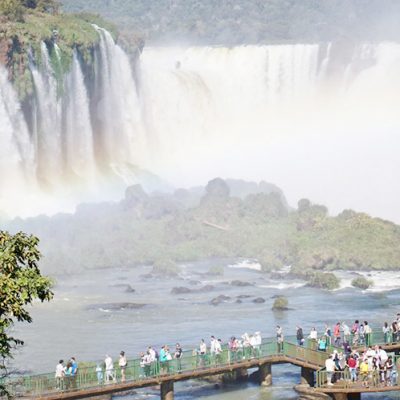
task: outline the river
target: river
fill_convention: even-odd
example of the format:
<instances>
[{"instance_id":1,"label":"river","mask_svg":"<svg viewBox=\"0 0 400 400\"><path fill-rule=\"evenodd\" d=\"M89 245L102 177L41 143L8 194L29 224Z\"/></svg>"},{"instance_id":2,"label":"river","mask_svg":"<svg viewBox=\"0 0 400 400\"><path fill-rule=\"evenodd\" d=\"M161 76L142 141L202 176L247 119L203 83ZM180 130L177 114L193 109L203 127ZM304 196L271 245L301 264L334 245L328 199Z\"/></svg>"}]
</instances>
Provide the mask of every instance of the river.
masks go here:
<instances>
[{"instance_id":1,"label":"river","mask_svg":"<svg viewBox=\"0 0 400 400\"><path fill-rule=\"evenodd\" d=\"M115 360L122 349L129 358L134 358L150 344L158 348L164 344L174 345L178 340L185 350L193 349L203 337L207 342L212 334L226 342L230 336L261 331L263 337L274 335L276 324L282 325L285 335L294 335L296 325L300 323L306 334L314 324L321 333L325 323L332 325L339 320L350 324L356 319L365 319L374 325L380 326L384 321L390 322L399 310L400 298L400 289L387 285L386 273L373 275L375 289L363 291L347 287L331 292L307 287L300 281L274 280L257 270L257 265L247 262L232 265L226 259L183 265L180 277L150 276L151 267L123 268L84 271L79 274L56 276L55 299L47 304L36 303L30 311L34 319L33 324L17 325L13 333L25 340L25 346L15 354L14 366L27 373L51 372L60 358L67 359L73 355L79 360L103 360L106 354L111 354ZM207 400L239 400L250 399L269 400L298 398L292 388L299 380L299 369L289 365L273 366L273 387L261 388L252 384L231 385L215 388L212 384L196 381L176 384L176 399L187 400L201 398ZM290 310L283 312L272 312L271 308L276 294L288 297ZM157 398L158 392L148 389L139 391L135 398ZM213 276L208 273L210 266L223 266L223 276ZM228 300L216 306L210 304L211 300L220 295L230 296ZM185 287L191 289L191 293L171 294L173 287ZM362 397L368 399L391 399L398 398L380 395ZM137 304L139 308L120 307L121 303ZM240 281L249 286L234 286L231 281ZM265 298L265 303L253 303L254 299L260 297ZM201 289L206 285L212 285L208 292ZM343 282L351 275L342 273ZM135 290L129 292L129 286Z\"/></svg>"}]
</instances>

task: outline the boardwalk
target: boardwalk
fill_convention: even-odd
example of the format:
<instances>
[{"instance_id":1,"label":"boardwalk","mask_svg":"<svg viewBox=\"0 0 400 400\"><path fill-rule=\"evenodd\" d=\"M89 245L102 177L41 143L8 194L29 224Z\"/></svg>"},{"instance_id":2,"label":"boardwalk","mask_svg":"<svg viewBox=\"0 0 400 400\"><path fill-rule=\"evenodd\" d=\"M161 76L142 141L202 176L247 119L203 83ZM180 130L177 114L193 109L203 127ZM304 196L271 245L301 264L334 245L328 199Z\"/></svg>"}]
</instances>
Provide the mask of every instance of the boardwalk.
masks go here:
<instances>
[{"instance_id":1,"label":"boardwalk","mask_svg":"<svg viewBox=\"0 0 400 400\"><path fill-rule=\"evenodd\" d=\"M174 396L174 383L187 380L204 378L217 375L228 374L233 378L246 376L248 370L257 370L260 384L269 386L272 382L272 375L271 366L275 364L289 363L301 367L301 382L310 386L311 393L320 394L324 393L337 400L347 399L359 399L361 393L400 390L400 386L394 386L386 387L377 385L369 388L362 387L359 383L350 384L347 376L332 387L326 384L325 360L334 348L329 348L327 353L296 345L294 338L287 338L282 347L278 347L275 339L264 339L261 347L244 349L233 353L225 347L220 355L216 356L207 355L203 356L194 355L190 352L184 352L181 359L168 361L164 363L156 362L152 364L150 369L146 371L140 366L140 360L129 360L126 372L126 381L105 384L95 372L95 363L85 363L84 367L80 365L78 376L74 378L65 378L57 382L53 374L46 374L9 379L6 384L15 397L30 399L70 399L81 399L120 393L140 388L160 385L160 395L162 400L172 400ZM387 343L382 346L389 351L400 351L400 343ZM383 339L377 334L373 343L378 343ZM114 367L118 372L118 365Z\"/></svg>"}]
</instances>

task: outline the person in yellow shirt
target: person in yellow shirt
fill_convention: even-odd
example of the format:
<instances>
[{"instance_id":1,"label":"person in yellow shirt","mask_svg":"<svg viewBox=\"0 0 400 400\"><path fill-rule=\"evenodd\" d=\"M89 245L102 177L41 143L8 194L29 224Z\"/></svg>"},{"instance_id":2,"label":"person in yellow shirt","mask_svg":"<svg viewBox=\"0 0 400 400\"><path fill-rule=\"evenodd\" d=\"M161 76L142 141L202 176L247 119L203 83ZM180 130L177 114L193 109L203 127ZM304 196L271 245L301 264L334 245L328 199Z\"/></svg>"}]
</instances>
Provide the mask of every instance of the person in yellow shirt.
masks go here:
<instances>
[{"instance_id":1,"label":"person in yellow shirt","mask_svg":"<svg viewBox=\"0 0 400 400\"><path fill-rule=\"evenodd\" d=\"M360 367L360 375L362 382L363 386L364 386L368 387L369 371L368 362L365 358L361 363L359 369Z\"/></svg>"}]
</instances>

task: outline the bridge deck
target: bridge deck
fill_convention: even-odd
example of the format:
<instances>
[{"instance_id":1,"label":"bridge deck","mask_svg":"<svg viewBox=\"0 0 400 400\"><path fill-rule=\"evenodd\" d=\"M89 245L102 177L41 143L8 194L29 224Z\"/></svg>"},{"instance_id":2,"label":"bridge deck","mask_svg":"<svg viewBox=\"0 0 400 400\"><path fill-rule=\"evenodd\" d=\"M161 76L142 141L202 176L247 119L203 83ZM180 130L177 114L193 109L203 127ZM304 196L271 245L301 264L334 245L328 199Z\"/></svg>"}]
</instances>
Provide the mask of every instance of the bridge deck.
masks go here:
<instances>
[{"instance_id":1,"label":"bridge deck","mask_svg":"<svg viewBox=\"0 0 400 400\"><path fill-rule=\"evenodd\" d=\"M326 386L326 372L322 370L327 356L334 348L330 348L327 352L318 351L288 342L283 343L283 348L279 350L276 341L264 341L259 349L244 349L234 354L225 347L220 355L215 357L194 355L190 352L184 352L181 360L172 360L165 364L157 362L152 364L152 368L144 376L143 369L139 360L129 360L126 372L126 382L112 382L105 384L104 380L100 381L95 371L96 364L92 363L83 368L79 368L79 373L74 381L64 380L61 389L53 374L47 374L10 379L5 382L10 392L16 397L40 400L71 399L80 399L123 392L145 387L160 385L170 382L176 382L228 373L238 370L256 368L266 364L273 364L290 363L294 365L316 371L317 381L317 387L315 391L329 394L343 393L386 392L400 390L400 386L377 386L367 388L358 383L350 384L348 379L339 382L333 386ZM400 350L400 343L388 343L382 346L391 351ZM117 364L114 370L119 371Z\"/></svg>"}]
</instances>

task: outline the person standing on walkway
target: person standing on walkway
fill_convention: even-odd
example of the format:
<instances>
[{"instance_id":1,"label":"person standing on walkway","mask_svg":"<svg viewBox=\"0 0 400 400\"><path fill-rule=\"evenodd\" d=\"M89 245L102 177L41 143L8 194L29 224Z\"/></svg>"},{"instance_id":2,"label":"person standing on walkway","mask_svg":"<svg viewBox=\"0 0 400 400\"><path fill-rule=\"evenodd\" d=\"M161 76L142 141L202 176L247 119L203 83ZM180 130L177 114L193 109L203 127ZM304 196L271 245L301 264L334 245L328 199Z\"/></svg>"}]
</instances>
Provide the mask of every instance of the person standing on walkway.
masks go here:
<instances>
[{"instance_id":1,"label":"person standing on walkway","mask_svg":"<svg viewBox=\"0 0 400 400\"><path fill-rule=\"evenodd\" d=\"M340 345L341 337L340 326L340 322L337 322L337 323L334 328L334 345L337 347L341 346Z\"/></svg>"},{"instance_id":2,"label":"person standing on walkway","mask_svg":"<svg viewBox=\"0 0 400 400\"><path fill-rule=\"evenodd\" d=\"M75 357L71 357L71 361L70 359L71 365L71 384L72 388L76 389L77 387L77 379L78 369L78 365L76 361Z\"/></svg>"},{"instance_id":3,"label":"person standing on walkway","mask_svg":"<svg viewBox=\"0 0 400 400\"><path fill-rule=\"evenodd\" d=\"M314 326L312 328L308 337L309 340L310 338L310 348L314 350L316 350L317 349L318 333Z\"/></svg>"},{"instance_id":4,"label":"person standing on walkway","mask_svg":"<svg viewBox=\"0 0 400 400\"><path fill-rule=\"evenodd\" d=\"M350 374L350 378L352 382L356 382L357 380L357 363L353 355L350 355L348 359L347 363L349 370Z\"/></svg>"},{"instance_id":5,"label":"person standing on walkway","mask_svg":"<svg viewBox=\"0 0 400 400\"><path fill-rule=\"evenodd\" d=\"M296 329L296 337L297 343L299 346L303 346L304 342L304 338L303 329L299 326L297 326Z\"/></svg>"},{"instance_id":6,"label":"person standing on walkway","mask_svg":"<svg viewBox=\"0 0 400 400\"><path fill-rule=\"evenodd\" d=\"M366 346L370 346L371 345L372 337L372 330L367 321L364 321L364 326L365 344Z\"/></svg>"},{"instance_id":7,"label":"person standing on walkway","mask_svg":"<svg viewBox=\"0 0 400 400\"><path fill-rule=\"evenodd\" d=\"M64 362L63 360L59 360L59 362L56 367L55 373L56 383L56 388L59 390L63 390L64 388L64 384L65 368L63 364Z\"/></svg>"},{"instance_id":8,"label":"person standing on walkway","mask_svg":"<svg viewBox=\"0 0 400 400\"><path fill-rule=\"evenodd\" d=\"M100 364L101 363L97 363L95 371L96 373L98 383L100 386L103 382L104 377L102 368Z\"/></svg>"},{"instance_id":9,"label":"person standing on walkway","mask_svg":"<svg viewBox=\"0 0 400 400\"><path fill-rule=\"evenodd\" d=\"M329 386L333 385L332 381L336 368L335 363L333 360L333 358L331 354L328 359L325 361L325 365L327 376L327 383Z\"/></svg>"},{"instance_id":10,"label":"person standing on walkway","mask_svg":"<svg viewBox=\"0 0 400 400\"><path fill-rule=\"evenodd\" d=\"M176 359L176 363L177 371L180 372L181 372L182 368L181 361L183 351L181 346L178 342L176 345L174 356L175 361Z\"/></svg>"},{"instance_id":11,"label":"person standing on walkway","mask_svg":"<svg viewBox=\"0 0 400 400\"><path fill-rule=\"evenodd\" d=\"M278 353L281 353L283 350L283 344L284 340L283 331L282 326L281 328L278 324L276 328L277 347Z\"/></svg>"},{"instance_id":12,"label":"person standing on walkway","mask_svg":"<svg viewBox=\"0 0 400 400\"><path fill-rule=\"evenodd\" d=\"M205 366L206 355L207 351L207 346L204 340L205 339L201 339L200 346L199 344L200 362L200 366L203 367Z\"/></svg>"},{"instance_id":13,"label":"person standing on walkway","mask_svg":"<svg viewBox=\"0 0 400 400\"><path fill-rule=\"evenodd\" d=\"M348 343L349 343L351 335L351 331L348 325L344 322L342 322L343 340L343 342Z\"/></svg>"},{"instance_id":14,"label":"person standing on walkway","mask_svg":"<svg viewBox=\"0 0 400 400\"><path fill-rule=\"evenodd\" d=\"M390 343L391 330L387 322L385 322L382 328L382 330L384 337L384 342L385 344Z\"/></svg>"},{"instance_id":15,"label":"person standing on walkway","mask_svg":"<svg viewBox=\"0 0 400 400\"><path fill-rule=\"evenodd\" d=\"M126 381L126 377L127 359L124 351L122 351L120 352L119 361L119 365L121 372L121 382L125 382Z\"/></svg>"},{"instance_id":16,"label":"person standing on walkway","mask_svg":"<svg viewBox=\"0 0 400 400\"><path fill-rule=\"evenodd\" d=\"M106 357L104 361L105 363L105 382L108 383L112 382L114 379L114 369L113 362L112 358L108 355L106 355Z\"/></svg>"}]
</instances>

